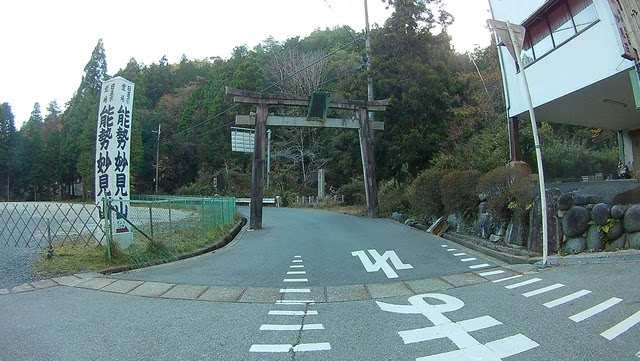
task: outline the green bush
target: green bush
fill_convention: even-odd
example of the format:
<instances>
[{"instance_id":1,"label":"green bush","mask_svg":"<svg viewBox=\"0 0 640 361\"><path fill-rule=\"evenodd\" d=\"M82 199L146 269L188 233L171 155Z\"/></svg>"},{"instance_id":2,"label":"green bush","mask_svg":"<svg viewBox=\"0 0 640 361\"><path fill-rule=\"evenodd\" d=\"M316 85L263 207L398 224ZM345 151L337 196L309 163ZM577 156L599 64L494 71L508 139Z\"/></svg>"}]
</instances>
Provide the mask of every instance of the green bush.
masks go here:
<instances>
[{"instance_id":1,"label":"green bush","mask_svg":"<svg viewBox=\"0 0 640 361\"><path fill-rule=\"evenodd\" d=\"M195 182L189 184L181 187L176 191L176 195L191 195L208 196L212 196L216 194L216 190L214 186L214 181L215 177L211 174L207 172L200 171L197 178Z\"/></svg>"},{"instance_id":2,"label":"green bush","mask_svg":"<svg viewBox=\"0 0 640 361\"><path fill-rule=\"evenodd\" d=\"M605 177L615 172L617 168L619 157L617 148L612 148L600 150L590 149L574 140L567 141L559 141L543 147L545 176L548 178L579 178L584 175L592 175L596 173L602 173Z\"/></svg>"},{"instance_id":3,"label":"green bush","mask_svg":"<svg viewBox=\"0 0 640 361\"><path fill-rule=\"evenodd\" d=\"M366 204L366 197L364 187L364 183L362 179L358 178L353 178L350 183L346 184L342 186L338 189L338 194L344 195L345 199L345 203L349 205L362 205Z\"/></svg>"},{"instance_id":4,"label":"green bush","mask_svg":"<svg viewBox=\"0 0 640 361\"><path fill-rule=\"evenodd\" d=\"M436 169L429 169L422 172L413 182L409 191L410 211L411 215L421 216L424 220L441 216L443 214L444 208L441 195L440 182L445 174L444 171Z\"/></svg>"},{"instance_id":5,"label":"green bush","mask_svg":"<svg viewBox=\"0 0 640 361\"><path fill-rule=\"evenodd\" d=\"M406 213L409 209L409 201L406 196L407 190L407 186L394 180L393 180L380 183L378 199L379 201L379 211L382 216L387 216L394 212Z\"/></svg>"},{"instance_id":6,"label":"green bush","mask_svg":"<svg viewBox=\"0 0 640 361\"><path fill-rule=\"evenodd\" d=\"M440 182L440 186L441 196L445 212L450 214L457 213L468 219L474 218L477 212L477 207L479 200L475 190L481 173L477 171L470 170L468 171L453 171L448 173L443 176Z\"/></svg>"},{"instance_id":7,"label":"green bush","mask_svg":"<svg viewBox=\"0 0 640 361\"><path fill-rule=\"evenodd\" d=\"M514 168L505 166L497 168L481 177L478 184L477 188L477 192L486 196L488 209L489 213L501 219L506 220L510 219L514 212L526 212L527 206L531 204L534 197L534 191L535 185L531 181L528 173Z\"/></svg>"}]
</instances>

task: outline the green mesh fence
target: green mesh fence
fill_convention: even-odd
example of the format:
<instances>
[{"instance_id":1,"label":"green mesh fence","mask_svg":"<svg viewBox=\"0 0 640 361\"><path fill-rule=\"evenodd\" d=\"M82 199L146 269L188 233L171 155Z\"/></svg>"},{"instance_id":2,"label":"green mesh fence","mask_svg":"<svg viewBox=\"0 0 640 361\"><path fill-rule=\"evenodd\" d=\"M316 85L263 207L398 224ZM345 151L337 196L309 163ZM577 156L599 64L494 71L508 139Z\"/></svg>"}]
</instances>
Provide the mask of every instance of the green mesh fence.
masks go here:
<instances>
[{"instance_id":1,"label":"green mesh fence","mask_svg":"<svg viewBox=\"0 0 640 361\"><path fill-rule=\"evenodd\" d=\"M100 212L95 204L79 204L46 202L0 202L0 246L7 246L31 248L46 248L54 246L92 246L105 244L104 219L100 219ZM140 196L125 202L113 202L113 207L126 214L127 226L132 232L133 242L143 242L148 238L169 242L186 242L201 238L215 228L232 222L236 213L235 197L215 197L211 198L195 197Z\"/></svg>"}]
</instances>

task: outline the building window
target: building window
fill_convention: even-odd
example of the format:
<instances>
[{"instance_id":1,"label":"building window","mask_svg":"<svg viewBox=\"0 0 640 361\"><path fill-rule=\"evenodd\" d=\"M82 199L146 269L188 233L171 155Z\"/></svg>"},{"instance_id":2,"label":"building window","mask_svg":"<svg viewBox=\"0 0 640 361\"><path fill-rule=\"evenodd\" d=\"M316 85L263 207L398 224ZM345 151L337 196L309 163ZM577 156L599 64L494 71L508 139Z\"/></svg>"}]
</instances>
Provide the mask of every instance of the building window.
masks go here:
<instances>
[{"instance_id":1,"label":"building window","mask_svg":"<svg viewBox=\"0 0 640 361\"><path fill-rule=\"evenodd\" d=\"M526 29L525 41L523 45L523 64L527 66L547 53L572 38L573 36L582 31L598 20L598 16L592 0L560 0L540 14L535 14L534 20L525 25Z\"/></svg>"},{"instance_id":2,"label":"building window","mask_svg":"<svg viewBox=\"0 0 640 361\"><path fill-rule=\"evenodd\" d=\"M568 0L569 7L573 16L576 28L579 33L582 29L583 30L598 19L598 16L596 11L595 6L591 0Z\"/></svg>"}]
</instances>

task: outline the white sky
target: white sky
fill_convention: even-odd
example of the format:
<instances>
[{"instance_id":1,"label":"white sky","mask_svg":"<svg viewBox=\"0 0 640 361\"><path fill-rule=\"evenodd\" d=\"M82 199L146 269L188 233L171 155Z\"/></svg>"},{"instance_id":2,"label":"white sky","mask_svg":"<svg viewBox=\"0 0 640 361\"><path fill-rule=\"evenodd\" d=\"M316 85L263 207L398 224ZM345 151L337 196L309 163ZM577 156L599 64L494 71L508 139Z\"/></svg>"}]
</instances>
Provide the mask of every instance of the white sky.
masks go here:
<instances>
[{"instance_id":1,"label":"white sky","mask_svg":"<svg viewBox=\"0 0 640 361\"><path fill-rule=\"evenodd\" d=\"M42 115L46 116L46 106L55 99L63 110L80 83L86 65L99 38L103 38L109 74L113 74L125 66L132 57L148 66L166 55L170 63L178 63L183 53L190 59L202 59L213 55L228 59L234 46L247 45L250 49L270 36L279 42L295 36L306 37L315 29L347 24L357 31L364 29L364 0L208 0L151 0L17 0L3 2L0 26L0 103L8 102L12 108L17 128L29 118L35 102L40 102ZM447 10L454 15L456 22L449 30L456 50L463 53L473 49L475 45L487 46L491 37L484 25L490 14L488 10L488 0L445 0ZM370 22L382 25L390 12L380 0L368 0Z\"/></svg>"}]
</instances>

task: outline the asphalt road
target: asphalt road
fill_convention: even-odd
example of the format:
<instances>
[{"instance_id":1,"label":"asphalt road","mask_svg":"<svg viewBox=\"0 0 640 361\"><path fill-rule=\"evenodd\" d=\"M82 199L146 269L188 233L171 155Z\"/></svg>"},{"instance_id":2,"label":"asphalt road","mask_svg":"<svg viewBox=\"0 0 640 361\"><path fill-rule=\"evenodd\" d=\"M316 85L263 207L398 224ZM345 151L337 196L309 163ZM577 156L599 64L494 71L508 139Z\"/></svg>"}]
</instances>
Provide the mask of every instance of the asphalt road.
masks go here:
<instances>
[{"instance_id":1,"label":"asphalt road","mask_svg":"<svg viewBox=\"0 0 640 361\"><path fill-rule=\"evenodd\" d=\"M411 265L413 269L397 270L398 281L421 279L468 272L469 266L447 255L446 250L442 249L440 238L387 219L371 219L312 209L265 208L262 230L243 232L234 243L215 253L177 263L115 276L124 279L205 285L276 287L281 286L282 280L276 277L295 254L305 257L305 266L310 274L308 286L328 286L385 282L390 279L382 272L362 272L363 264L358 256L354 256L352 252L365 251L367 257L375 264L369 250L376 250L382 255L388 251L394 251L403 263Z\"/></svg>"},{"instance_id":2,"label":"asphalt road","mask_svg":"<svg viewBox=\"0 0 640 361\"><path fill-rule=\"evenodd\" d=\"M67 286L54 286L32 291L0 294L0 360L332 360L528 360L635 360L640 349L640 292L637 286L640 269L636 263L585 264L546 268L506 265L447 241L384 219L372 220L320 211L266 208L263 230L245 232L222 251L181 262L108 277L88 276L88 280L76 279ZM231 290L233 286L244 291L228 303L203 299L213 291ZM160 296L139 296L138 290L165 285L170 290ZM174 298L176 294L201 289L192 299ZM332 300L335 290L345 290L341 301ZM127 283L133 291L113 291ZM354 290L362 290L361 294L348 294Z\"/></svg>"}]
</instances>

